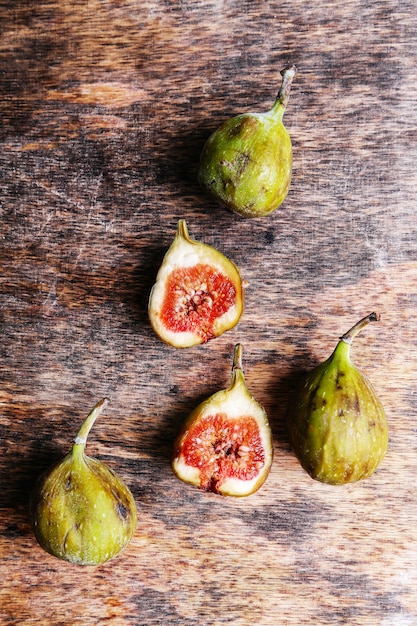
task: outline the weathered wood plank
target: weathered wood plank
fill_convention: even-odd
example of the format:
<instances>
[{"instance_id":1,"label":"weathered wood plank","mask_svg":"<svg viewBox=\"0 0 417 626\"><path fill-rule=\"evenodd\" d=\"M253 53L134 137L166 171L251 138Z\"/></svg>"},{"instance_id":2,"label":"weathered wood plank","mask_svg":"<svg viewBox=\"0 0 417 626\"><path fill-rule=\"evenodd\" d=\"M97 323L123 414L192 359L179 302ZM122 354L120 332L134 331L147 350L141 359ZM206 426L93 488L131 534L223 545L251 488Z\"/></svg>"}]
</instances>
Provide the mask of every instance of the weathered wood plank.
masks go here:
<instances>
[{"instance_id":1,"label":"weathered wood plank","mask_svg":"<svg viewBox=\"0 0 417 626\"><path fill-rule=\"evenodd\" d=\"M416 184L416 20L413 2L324 2L308 6L304 2L164 1L57 2L3 2L0 7L1 220L0 273L1 304L0 489L0 622L7 624L145 624L265 626L309 624L363 626L411 625L417 622L416 526L417 506L414 484L417 467L415 414L416 331L414 321L417 287L415 200ZM284 423L288 396L299 373L328 356L340 334L374 308L382 318L356 340L352 357L374 382L388 413L390 449L379 471L368 481L338 489L315 483L302 471L289 448ZM36 475L66 451L84 415L105 394L112 402L91 433L88 452L107 462L126 479L138 503L139 521L135 538L124 554L102 567L81 569L52 558L37 547L27 520L27 503ZM256 495L237 501L202 493L177 481L168 465L172 439L185 416L203 398L228 384L234 343L242 341L248 387L267 410L274 433L275 456L270 478ZM285 120L294 142L294 170L291 191L283 207L266 220L245 221L216 206L199 190L195 175L199 153L208 134L225 118L243 111L269 109L279 86L279 70L290 62L299 66ZM187 218L191 236L217 247L239 265L247 283L245 314L236 328L208 345L177 352L155 338L147 321L147 298L158 268L181 217Z\"/></svg>"}]
</instances>

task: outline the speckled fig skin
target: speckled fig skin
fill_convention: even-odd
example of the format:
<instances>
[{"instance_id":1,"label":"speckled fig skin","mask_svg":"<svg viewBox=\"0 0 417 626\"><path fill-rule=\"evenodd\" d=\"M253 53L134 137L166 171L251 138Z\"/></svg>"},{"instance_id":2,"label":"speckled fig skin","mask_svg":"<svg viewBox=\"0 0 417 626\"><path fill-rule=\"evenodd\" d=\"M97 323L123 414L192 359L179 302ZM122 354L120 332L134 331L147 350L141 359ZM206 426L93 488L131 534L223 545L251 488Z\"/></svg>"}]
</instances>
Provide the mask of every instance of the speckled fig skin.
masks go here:
<instances>
[{"instance_id":1,"label":"speckled fig skin","mask_svg":"<svg viewBox=\"0 0 417 626\"><path fill-rule=\"evenodd\" d=\"M322 482L337 485L354 482L367 478L373 474L385 456L388 444L388 430L384 409L370 381L350 360L350 347L353 337L368 323L379 319L376 314L372 313L357 324L341 338L331 356L306 376L289 406L288 427L290 442L295 453L304 469L315 479Z\"/></svg>"},{"instance_id":2,"label":"speckled fig skin","mask_svg":"<svg viewBox=\"0 0 417 626\"><path fill-rule=\"evenodd\" d=\"M200 489L224 496L245 497L257 491L264 483L269 473L273 456L272 434L265 410L248 391L242 368L242 344L237 344L235 348L231 383L229 387L214 394L195 408L184 423L174 442L172 460L172 467L175 474L179 479Z\"/></svg>"},{"instance_id":3,"label":"speckled fig skin","mask_svg":"<svg viewBox=\"0 0 417 626\"><path fill-rule=\"evenodd\" d=\"M104 398L94 408L82 425L71 451L61 460L44 473L39 479L32 493L29 510L30 521L37 541L44 550L61 559L80 565L97 565L105 562L117 555L131 540L135 531L137 520L137 512L133 497L127 486L116 473L103 463L84 454L84 449L87 435L93 423L108 401Z\"/></svg>"},{"instance_id":4,"label":"speckled fig skin","mask_svg":"<svg viewBox=\"0 0 417 626\"><path fill-rule=\"evenodd\" d=\"M163 260L150 293L148 305L148 314L150 323L157 336L166 343L176 348L186 348L205 343L221 335L232 328L238 323L243 311L244 301L243 284L238 267L227 257L210 245L194 240L189 237L186 221L182 218L178 223L177 233Z\"/></svg>"},{"instance_id":5,"label":"speckled fig skin","mask_svg":"<svg viewBox=\"0 0 417 626\"><path fill-rule=\"evenodd\" d=\"M290 136L282 121L288 100L291 86L296 70L295 65L282 70L282 85L273 107L267 113L246 113L233 117L222 124L208 139L202 151L198 172L199 183L216 201L244 217L250 218L267 216L277 209L284 201L289 191L292 173L292 145Z\"/></svg>"}]
</instances>

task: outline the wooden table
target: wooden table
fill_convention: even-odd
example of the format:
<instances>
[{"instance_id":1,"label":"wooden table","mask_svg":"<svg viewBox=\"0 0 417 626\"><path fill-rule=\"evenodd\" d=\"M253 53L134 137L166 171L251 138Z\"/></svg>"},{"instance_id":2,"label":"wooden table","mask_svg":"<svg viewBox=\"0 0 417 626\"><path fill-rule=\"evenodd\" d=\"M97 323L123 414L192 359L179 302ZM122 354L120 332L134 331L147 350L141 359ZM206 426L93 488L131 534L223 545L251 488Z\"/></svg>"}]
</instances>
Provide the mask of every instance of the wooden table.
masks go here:
<instances>
[{"instance_id":1,"label":"wooden table","mask_svg":"<svg viewBox=\"0 0 417 626\"><path fill-rule=\"evenodd\" d=\"M417 23L413 1L330 2L227 1L75 0L70 2L7 0L0 5L1 103L1 266L0 505L1 559L0 624L92 625L271 626L295 625L414 626L417 622L417 562L416 307L417 302L416 147ZM343 487L327 486L312 480L301 468L289 446L284 423L288 396L298 374L329 355L339 335L372 310L380 312L381 321L365 330L352 346L353 361L369 375L385 406L390 430L389 450L379 470L369 480ZM107 463L125 479L136 499L139 517L136 535L125 552L103 566L80 568L47 555L35 542L27 517L27 502L37 475L67 451L84 416L103 395L112 400L90 435L87 453ZM275 456L270 476L262 489L249 498L234 499L201 492L175 479L169 463L172 440L184 418L199 401L229 384L233 346L242 341L247 386L267 410L274 435ZM222 121L239 112L269 109L280 85L280 70L291 62L298 66L285 119L295 147L292 187L283 207L264 220L244 220L215 205L197 186L196 169L204 139ZM238 264L247 283L245 313L236 329L203 346L180 351L165 345L152 333L147 316L148 294L180 218L186 218L191 236L216 247Z\"/></svg>"}]
</instances>

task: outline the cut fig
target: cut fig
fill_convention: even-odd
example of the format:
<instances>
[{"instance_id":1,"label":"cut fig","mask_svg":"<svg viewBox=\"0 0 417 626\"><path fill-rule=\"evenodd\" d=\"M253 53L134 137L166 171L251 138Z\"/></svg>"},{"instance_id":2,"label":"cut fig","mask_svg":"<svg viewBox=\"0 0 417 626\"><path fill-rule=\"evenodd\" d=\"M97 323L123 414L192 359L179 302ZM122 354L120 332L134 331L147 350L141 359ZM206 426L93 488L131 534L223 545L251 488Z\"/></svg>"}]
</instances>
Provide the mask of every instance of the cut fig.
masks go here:
<instances>
[{"instance_id":1,"label":"cut fig","mask_svg":"<svg viewBox=\"0 0 417 626\"><path fill-rule=\"evenodd\" d=\"M231 383L229 387L214 394L194 409L183 426L175 441L172 462L173 471L178 478L203 490L220 494L224 496L247 496L253 493L263 485L269 473L273 456L272 434L265 410L248 391L242 368L242 344L236 344L235 349Z\"/></svg>"},{"instance_id":2,"label":"cut fig","mask_svg":"<svg viewBox=\"0 0 417 626\"><path fill-rule=\"evenodd\" d=\"M151 325L157 335L166 343L177 348L185 348L204 343L222 334L237 324L243 311L243 292L240 272L233 262L212 246L192 240L189 236L186 223L183 219L178 222L178 230L173 242L165 255L149 297L148 313Z\"/></svg>"}]
</instances>

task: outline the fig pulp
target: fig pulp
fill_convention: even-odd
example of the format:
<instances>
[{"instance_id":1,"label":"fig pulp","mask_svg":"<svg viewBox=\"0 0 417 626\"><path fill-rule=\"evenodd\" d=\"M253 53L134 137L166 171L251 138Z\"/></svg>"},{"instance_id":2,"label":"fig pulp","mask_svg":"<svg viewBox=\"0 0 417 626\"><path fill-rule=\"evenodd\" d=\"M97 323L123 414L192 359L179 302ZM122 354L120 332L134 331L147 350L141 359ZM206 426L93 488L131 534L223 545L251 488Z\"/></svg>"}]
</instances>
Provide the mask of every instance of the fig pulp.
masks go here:
<instances>
[{"instance_id":1,"label":"fig pulp","mask_svg":"<svg viewBox=\"0 0 417 626\"><path fill-rule=\"evenodd\" d=\"M198 172L198 179L201 185L215 200L244 217L262 217L270 214L282 204L288 194L292 172L292 145L290 136L282 121L288 100L291 86L296 70L295 65L281 70L282 84L275 102L271 110L265 113L246 113L238 115L224 122L208 139L202 151Z\"/></svg>"},{"instance_id":2,"label":"fig pulp","mask_svg":"<svg viewBox=\"0 0 417 626\"><path fill-rule=\"evenodd\" d=\"M247 496L259 489L269 474L273 455L272 436L266 413L262 406L252 397L247 388L242 367L242 346L238 343L235 348L231 384L227 389L217 392L195 408L186 421L175 441L172 462L173 471L178 478L199 488L226 496Z\"/></svg>"},{"instance_id":3,"label":"fig pulp","mask_svg":"<svg viewBox=\"0 0 417 626\"><path fill-rule=\"evenodd\" d=\"M388 435L386 419L383 407L373 387L365 375L350 360L350 346L355 335L370 322L379 320L378 315L372 313L358 322L350 331L341 337L332 355L306 376L289 407L288 423L290 442L297 457L304 468L313 478L325 483L340 484L358 481L372 475L383 459L388 445Z\"/></svg>"},{"instance_id":4,"label":"fig pulp","mask_svg":"<svg viewBox=\"0 0 417 626\"><path fill-rule=\"evenodd\" d=\"M84 565L95 565L103 563L118 554L131 540L135 531L137 519L136 506L132 495L126 484L108 467L103 463L85 455L84 450L88 434L94 422L107 403L105 398L97 404L81 426L71 450L63 459L48 470L39 478L32 494L30 505L30 519L35 536L40 546L52 555L75 564Z\"/></svg>"},{"instance_id":5,"label":"fig pulp","mask_svg":"<svg viewBox=\"0 0 417 626\"><path fill-rule=\"evenodd\" d=\"M243 309L243 293L241 277L238 268L224 255L209 245L192 240L189 236L185 220L180 220L175 238L164 258L149 297L148 313L151 325L158 336L169 345L179 348L189 347L207 342L235 326L240 319Z\"/></svg>"}]
</instances>

